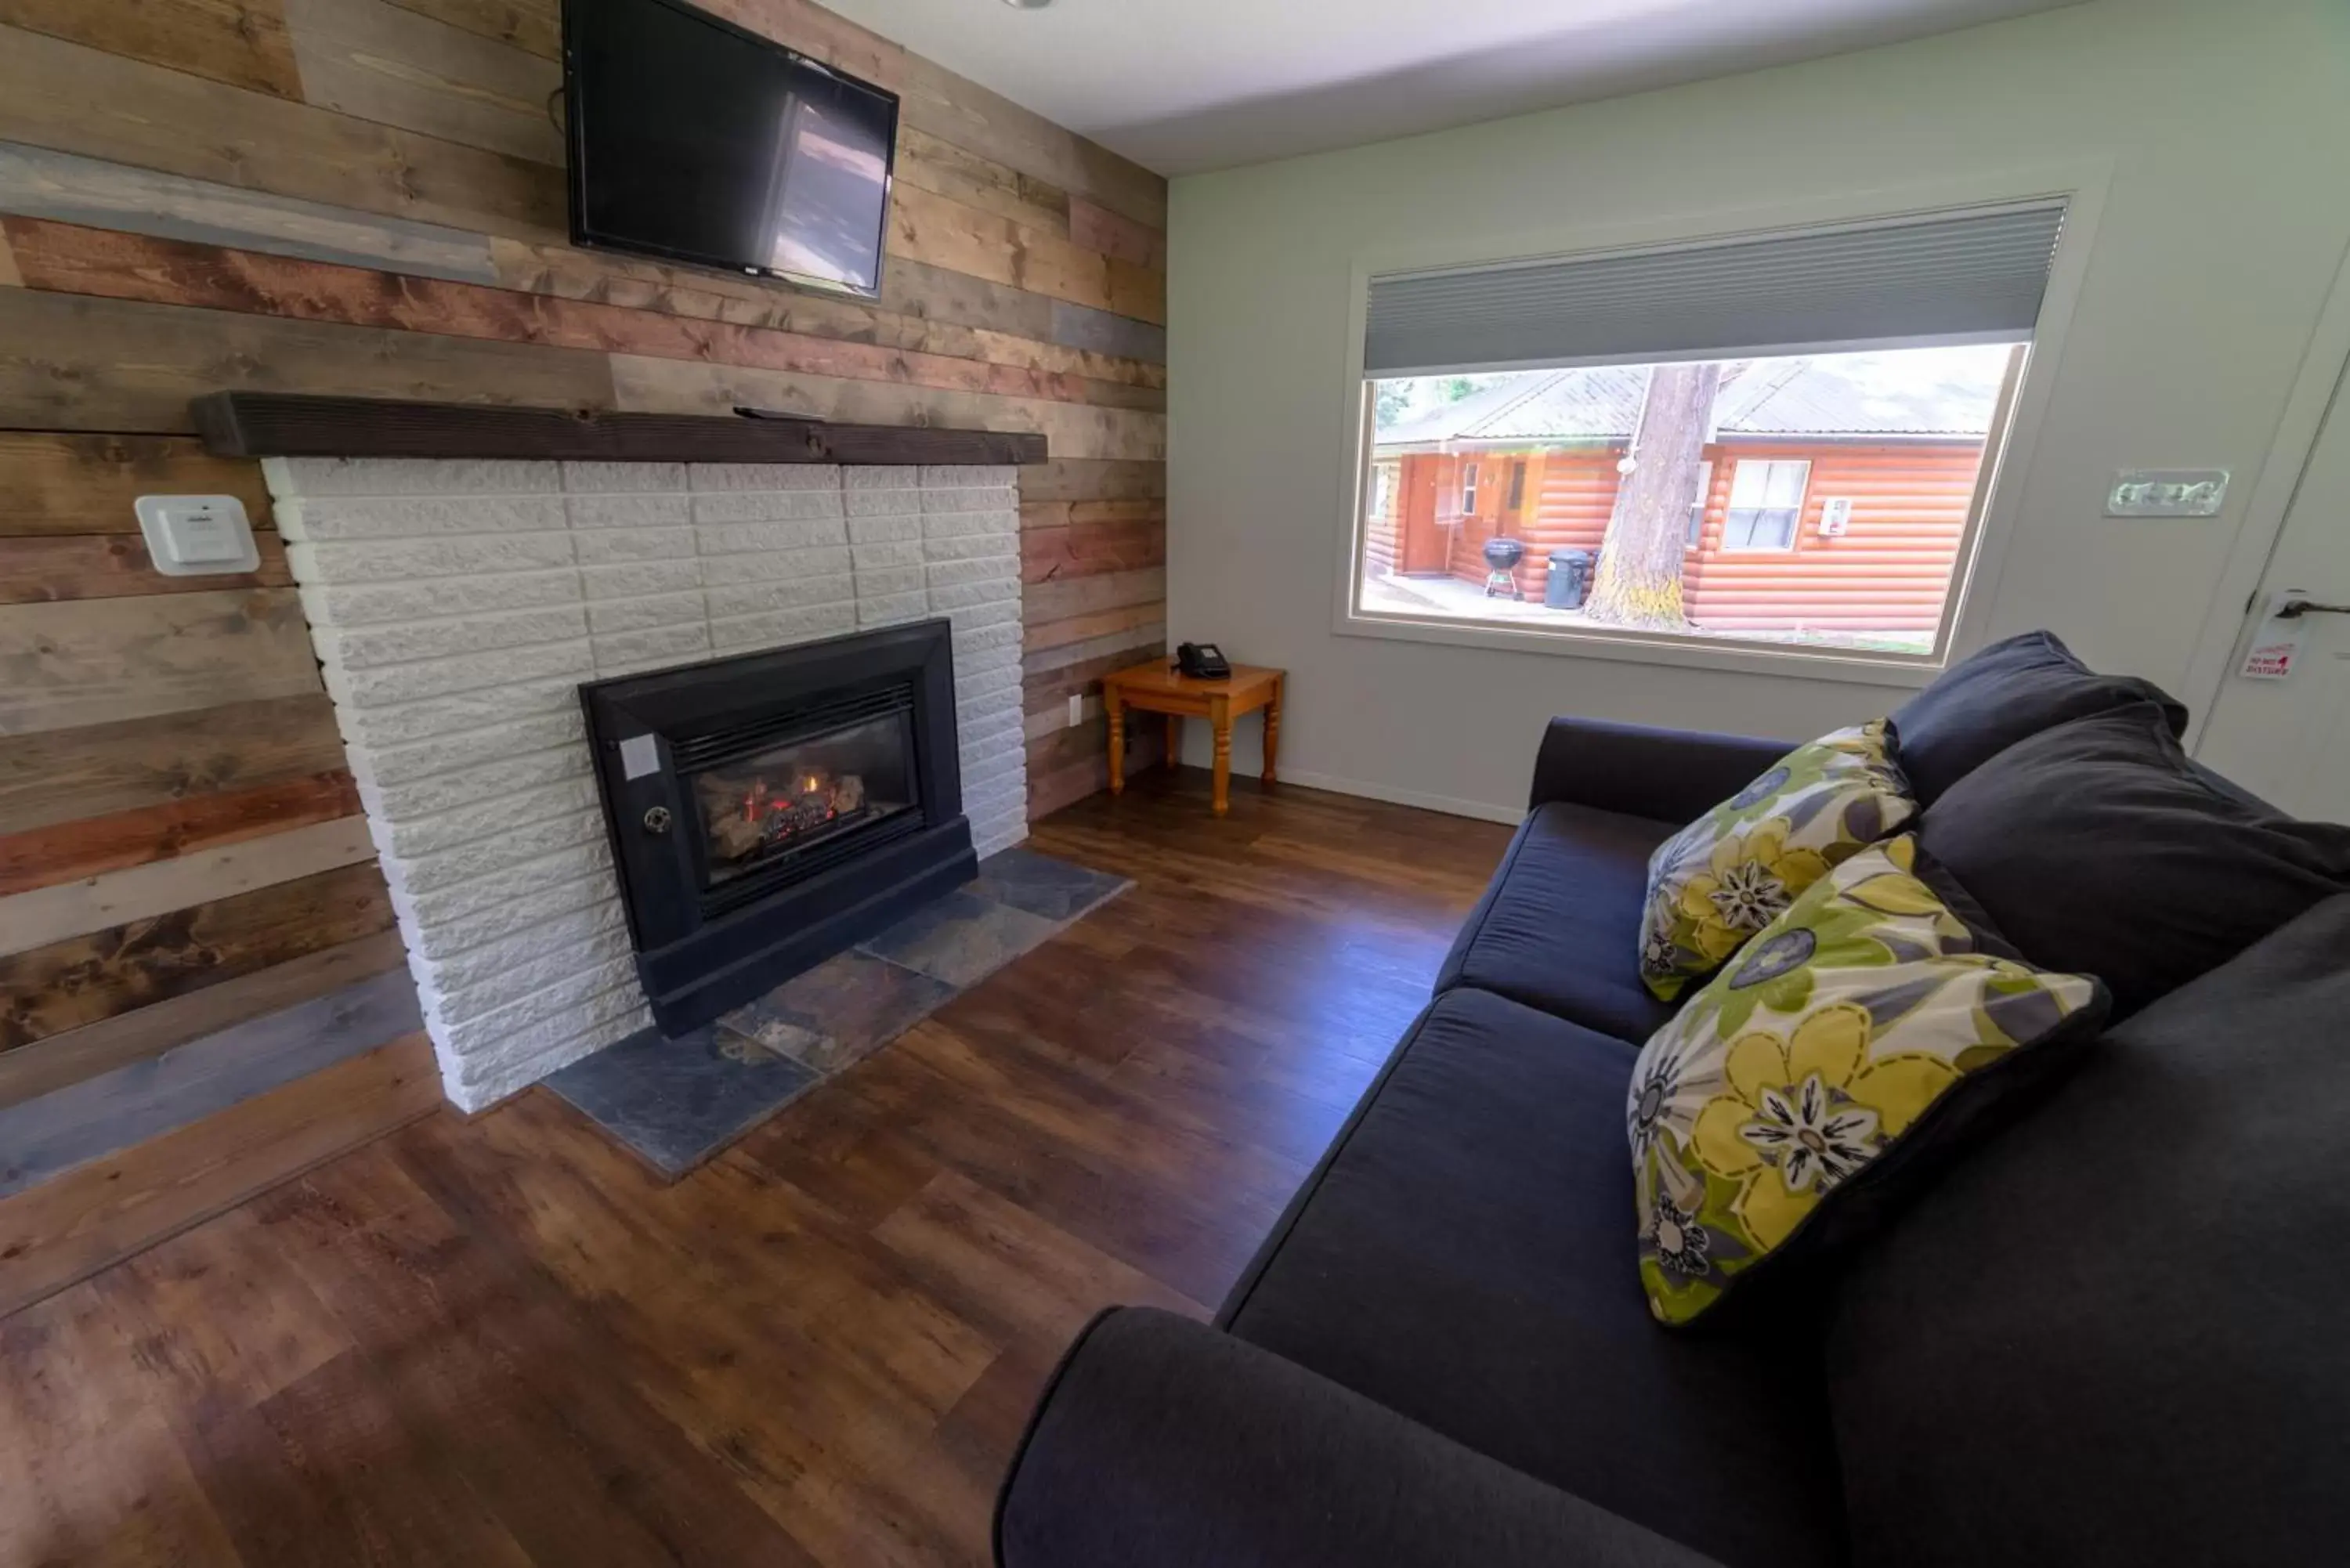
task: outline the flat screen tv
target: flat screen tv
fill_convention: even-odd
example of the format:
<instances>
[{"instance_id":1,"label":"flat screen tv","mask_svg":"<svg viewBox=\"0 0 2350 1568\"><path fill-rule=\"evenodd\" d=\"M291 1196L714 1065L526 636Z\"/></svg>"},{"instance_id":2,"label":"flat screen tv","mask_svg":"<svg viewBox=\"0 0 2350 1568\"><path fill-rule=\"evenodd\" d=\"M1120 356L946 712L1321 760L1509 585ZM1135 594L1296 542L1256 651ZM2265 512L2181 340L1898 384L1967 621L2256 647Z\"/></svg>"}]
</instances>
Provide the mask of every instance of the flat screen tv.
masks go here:
<instances>
[{"instance_id":1,"label":"flat screen tv","mask_svg":"<svg viewBox=\"0 0 2350 1568\"><path fill-rule=\"evenodd\" d=\"M718 267L868 297L878 295L899 101L895 96L675 0L564 0L564 41L571 233L575 244Z\"/></svg>"}]
</instances>

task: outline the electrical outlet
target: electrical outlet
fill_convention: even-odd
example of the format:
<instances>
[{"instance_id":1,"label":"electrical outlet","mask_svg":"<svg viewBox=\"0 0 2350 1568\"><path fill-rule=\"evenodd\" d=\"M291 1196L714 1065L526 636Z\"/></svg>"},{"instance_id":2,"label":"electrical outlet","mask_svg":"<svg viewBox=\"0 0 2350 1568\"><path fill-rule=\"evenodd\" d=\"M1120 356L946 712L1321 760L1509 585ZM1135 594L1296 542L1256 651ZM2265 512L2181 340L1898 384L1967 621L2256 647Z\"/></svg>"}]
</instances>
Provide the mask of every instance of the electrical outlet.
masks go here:
<instances>
[{"instance_id":1,"label":"electrical outlet","mask_svg":"<svg viewBox=\"0 0 2350 1568\"><path fill-rule=\"evenodd\" d=\"M1081 694L1074 693L1067 698L1067 726L1072 728L1080 726L1083 721L1083 699Z\"/></svg>"}]
</instances>

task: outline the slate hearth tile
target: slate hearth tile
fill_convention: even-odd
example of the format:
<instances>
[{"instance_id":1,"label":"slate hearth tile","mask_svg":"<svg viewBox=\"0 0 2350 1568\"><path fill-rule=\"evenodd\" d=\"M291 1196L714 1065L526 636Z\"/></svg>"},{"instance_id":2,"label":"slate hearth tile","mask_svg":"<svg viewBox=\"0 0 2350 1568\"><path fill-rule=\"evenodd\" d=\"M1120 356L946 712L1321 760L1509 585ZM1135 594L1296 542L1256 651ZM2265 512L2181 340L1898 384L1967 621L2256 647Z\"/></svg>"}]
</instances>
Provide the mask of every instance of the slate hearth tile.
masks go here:
<instances>
[{"instance_id":1,"label":"slate hearth tile","mask_svg":"<svg viewBox=\"0 0 2350 1568\"><path fill-rule=\"evenodd\" d=\"M957 986L854 949L831 958L720 1020L719 1027L745 1036L764 1046L827 1075L854 1063L899 1034L958 993Z\"/></svg>"},{"instance_id":2,"label":"slate hearth tile","mask_svg":"<svg viewBox=\"0 0 2350 1568\"><path fill-rule=\"evenodd\" d=\"M560 1070L545 1080L546 1085L660 1171L674 1178L691 1169L812 1084L819 1077L813 1069L712 1025L671 1040L649 1029Z\"/></svg>"},{"instance_id":3,"label":"slate hearth tile","mask_svg":"<svg viewBox=\"0 0 2350 1568\"><path fill-rule=\"evenodd\" d=\"M860 944L863 950L959 987L972 985L997 968L1040 944L1055 931L1055 921L958 889L919 909L868 942Z\"/></svg>"},{"instance_id":4,"label":"slate hearth tile","mask_svg":"<svg viewBox=\"0 0 2350 1568\"><path fill-rule=\"evenodd\" d=\"M1001 851L981 862L979 877L965 886L965 891L1055 921L1071 919L1126 887L1125 878L1017 847Z\"/></svg>"}]
</instances>

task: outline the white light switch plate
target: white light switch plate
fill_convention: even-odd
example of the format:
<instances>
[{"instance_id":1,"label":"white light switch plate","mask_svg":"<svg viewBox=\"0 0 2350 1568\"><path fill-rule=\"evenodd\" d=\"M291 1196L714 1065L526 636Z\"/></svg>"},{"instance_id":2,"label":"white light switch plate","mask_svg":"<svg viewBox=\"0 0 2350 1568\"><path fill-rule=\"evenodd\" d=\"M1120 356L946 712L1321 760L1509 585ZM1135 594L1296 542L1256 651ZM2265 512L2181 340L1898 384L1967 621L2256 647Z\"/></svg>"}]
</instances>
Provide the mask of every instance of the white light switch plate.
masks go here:
<instances>
[{"instance_id":1,"label":"white light switch plate","mask_svg":"<svg viewBox=\"0 0 2350 1568\"><path fill-rule=\"evenodd\" d=\"M1083 722L1083 702L1082 694L1073 693L1067 699L1067 727L1078 727Z\"/></svg>"},{"instance_id":2,"label":"white light switch plate","mask_svg":"<svg viewBox=\"0 0 2350 1568\"><path fill-rule=\"evenodd\" d=\"M232 495L147 495L137 498L134 508L154 566L164 575L180 576L246 574L258 568L259 556L249 520L240 499Z\"/></svg>"},{"instance_id":3,"label":"white light switch plate","mask_svg":"<svg viewBox=\"0 0 2350 1568\"><path fill-rule=\"evenodd\" d=\"M2230 475L2227 470L2121 470L2107 498L2106 515L2119 517L2210 517L2220 512Z\"/></svg>"}]
</instances>

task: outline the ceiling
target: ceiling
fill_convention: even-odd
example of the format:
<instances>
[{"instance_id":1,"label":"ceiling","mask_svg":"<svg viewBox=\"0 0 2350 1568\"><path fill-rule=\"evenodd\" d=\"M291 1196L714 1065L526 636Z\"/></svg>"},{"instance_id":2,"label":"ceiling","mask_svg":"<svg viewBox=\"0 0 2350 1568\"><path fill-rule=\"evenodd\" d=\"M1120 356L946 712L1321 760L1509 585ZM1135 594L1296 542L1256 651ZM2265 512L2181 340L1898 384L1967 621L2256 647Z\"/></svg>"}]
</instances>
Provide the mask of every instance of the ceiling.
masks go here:
<instances>
[{"instance_id":1,"label":"ceiling","mask_svg":"<svg viewBox=\"0 0 2350 1568\"><path fill-rule=\"evenodd\" d=\"M825 0L828 7L1149 167L1176 176L1360 143L1892 42L2070 4L2074 0L1056 0L1046 10L1018 10L1000 0Z\"/></svg>"}]
</instances>

